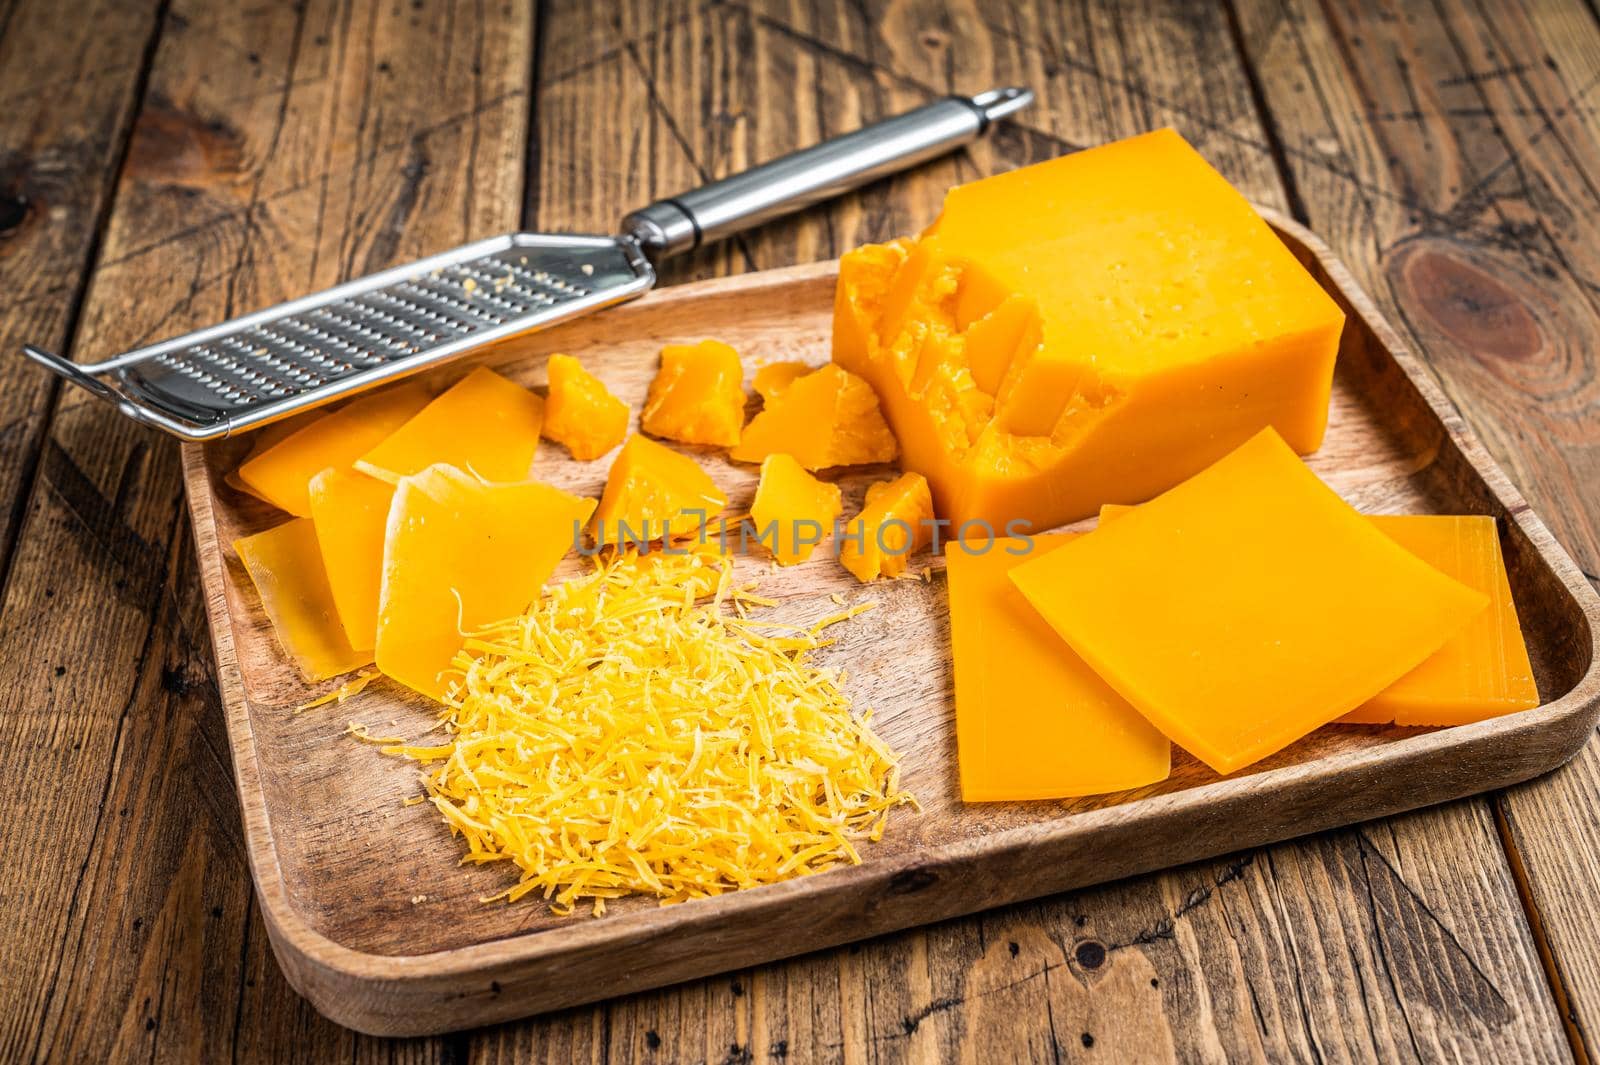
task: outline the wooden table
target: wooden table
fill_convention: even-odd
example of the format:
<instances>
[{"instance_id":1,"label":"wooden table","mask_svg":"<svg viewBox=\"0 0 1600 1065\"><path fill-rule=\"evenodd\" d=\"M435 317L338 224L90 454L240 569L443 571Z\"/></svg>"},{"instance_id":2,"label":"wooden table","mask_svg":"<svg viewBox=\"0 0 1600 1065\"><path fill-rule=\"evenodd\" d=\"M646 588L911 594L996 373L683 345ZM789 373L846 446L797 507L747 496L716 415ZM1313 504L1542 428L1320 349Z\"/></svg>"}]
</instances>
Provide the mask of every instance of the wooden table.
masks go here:
<instances>
[{"instance_id":1,"label":"wooden table","mask_svg":"<svg viewBox=\"0 0 1600 1065\"><path fill-rule=\"evenodd\" d=\"M1593 582L1600 579L1600 156L1600 21L1583 3L1322 3L1317 0L972 3L739 0L617 4L357 0L243 4L180 0L0 1L0 573L0 811L0 1060L721 1060L1406 1059L1554 1060L1600 1052L1600 741L1560 773L1515 790L529 1022L433 1040L385 1043L334 1027L297 998L278 973L252 902L174 444L58 387L11 355L25 339L84 357L127 348L458 243L520 226L607 230L623 210L938 95L1014 82L1035 88L1040 104L972 151L670 265L669 282L813 260L926 224L947 185L1165 123L1176 126L1252 198L1290 211L1329 240L1409 338Z\"/></svg>"}]
</instances>

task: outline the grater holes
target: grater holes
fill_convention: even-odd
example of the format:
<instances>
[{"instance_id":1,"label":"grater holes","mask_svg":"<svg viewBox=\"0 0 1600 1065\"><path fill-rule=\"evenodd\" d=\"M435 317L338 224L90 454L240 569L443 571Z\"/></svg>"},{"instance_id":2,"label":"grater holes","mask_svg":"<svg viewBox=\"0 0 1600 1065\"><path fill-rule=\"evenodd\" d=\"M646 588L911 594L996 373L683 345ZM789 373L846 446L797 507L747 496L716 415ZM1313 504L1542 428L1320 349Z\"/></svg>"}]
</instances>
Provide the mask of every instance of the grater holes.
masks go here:
<instances>
[{"instance_id":1,"label":"grater holes","mask_svg":"<svg viewBox=\"0 0 1600 1065\"><path fill-rule=\"evenodd\" d=\"M411 294L425 306L430 307L438 317L464 333L473 332L483 326L494 326L502 324L503 320L457 294L461 290L432 278L416 278L397 287ZM445 316L452 312L462 323L458 324Z\"/></svg>"},{"instance_id":2,"label":"grater holes","mask_svg":"<svg viewBox=\"0 0 1600 1065\"><path fill-rule=\"evenodd\" d=\"M322 376L292 360L274 352L266 345L245 343L238 334L219 338L218 343L231 353L229 367L251 379L280 386L286 383L301 389L324 383Z\"/></svg>"},{"instance_id":3,"label":"grater holes","mask_svg":"<svg viewBox=\"0 0 1600 1065\"><path fill-rule=\"evenodd\" d=\"M428 312L409 301L383 290L373 290L355 298L346 305L351 311L363 311L367 317L394 331L398 331L408 335L395 339L402 340L417 351L423 346L437 343L442 339L441 334L429 324L422 324L410 319L419 317L426 323L429 317Z\"/></svg>"},{"instance_id":4,"label":"grater holes","mask_svg":"<svg viewBox=\"0 0 1600 1065\"><path fill-rule=\"evenodd\" d=\"M409 326L383 311L351 300L315 309L308 314L343 330L371 348L387 348L389 353L382 360L411 354L423 348L414 338L375 328L372 322L387 328L393 326L427 340L426 331Z\"/></svg>"},{"instance_id":5,"label":"grater holes","mask_svg":"<svg viewBox=\"0 0 1600 1065\"><path fill-rule=\"evenodd\" d=\"M524 314L535 308L542 309L556 304L569 296L558 296L529 286L518 280L515 269L502 261L496 260L498 266L505 268L507 272L497 274L473 264L462 264L452 269L457 273L465 275L475 283L471 297L475 302L485 302L506 309L510 316ZM517 303L506 298L508 293L520 298Z\"/></svg>"}]
</instances>

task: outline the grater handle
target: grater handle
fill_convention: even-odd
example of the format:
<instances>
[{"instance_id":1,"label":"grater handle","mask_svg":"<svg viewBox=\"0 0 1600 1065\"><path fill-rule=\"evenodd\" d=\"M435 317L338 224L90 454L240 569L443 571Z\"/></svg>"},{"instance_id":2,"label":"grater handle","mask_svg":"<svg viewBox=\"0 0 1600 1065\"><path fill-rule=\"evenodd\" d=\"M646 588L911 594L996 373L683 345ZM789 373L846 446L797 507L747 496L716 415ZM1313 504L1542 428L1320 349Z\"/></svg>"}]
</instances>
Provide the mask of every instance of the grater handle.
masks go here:
<instances>
[{"instance_id":1,"label":"grater handle","mask_svg":"<svg viewBox=\"0 0 1600 1065\"><path fill-rule=\"evenodd\" d=\"M951 96L679 195L663 199L626 216L622 229L654 259L680 253L811 205L944 154L977 138L995 122L1031 104L1034 95L1027 89L1013 87L990 90L972 97Z\"/></svg>"}]
</instances>

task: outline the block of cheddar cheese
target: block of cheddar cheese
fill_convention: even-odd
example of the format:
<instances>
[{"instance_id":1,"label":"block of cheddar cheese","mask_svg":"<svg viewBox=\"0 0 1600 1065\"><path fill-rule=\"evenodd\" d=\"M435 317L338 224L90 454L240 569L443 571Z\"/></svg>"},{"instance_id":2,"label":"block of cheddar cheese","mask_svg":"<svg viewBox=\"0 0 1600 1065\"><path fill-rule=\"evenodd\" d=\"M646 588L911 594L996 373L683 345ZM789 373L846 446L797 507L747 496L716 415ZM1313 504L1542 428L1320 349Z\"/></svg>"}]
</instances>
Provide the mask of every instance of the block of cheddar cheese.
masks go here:
<instances>
[{"instance_id":1,"label":"block of cheddar cheese","mask_svg":"<svg viewBox=\"0 0 1600 1065\"><path fill-rule=\"evenodd\" d=\"M1106 793L1140 787L1165 779L1170 773L1170 742L1063 643L1011 582L1010 571L1026 560L1044 555L1074 539L1068 534L1022 540L1002 538L950 544L945 549L954 676L960 792L964 801L1032 800Z\"/></svg>"},{"instance_id":2,"label":"block of cheddar cheese","mask_svg":"<svg viewBox=\"0 0 1600 1065\"><path fill-rule=\"evenodd\" d=\"M1300 453L1317 449L1322 439L1343 313L1239 193L1174 131L1160 130L953 188L934 224L916 239L860 248L842 258L836 292L832 359L873 384L899 441L904 467L927 475L940 516L957 523L983 519L997 529L1018 517L1040 530L1090 515L1102 502L1140 502L1200 470L1270 424Z\"/></svg>"},{"instance_id":3,"label":"block of cheddar cheese","mask_svg":"<svg viewBox=\"0 0 1600 1065\"><path fill-rule=\"evenodd\" d=\"M595 503L536 481L488 483L447 465L436 465L400 480L389 514L383 556L375 656L378 667L386 675L437 700L445 697L449 688L448 670L471 630L520 614L538 597L542 585L572 545Z\"/></svg>"},{"instance_id":4,"label":"block of cheddar cheese","mask_svg":"<svg viewBox=\"0 0 1600 1065\"><path fill-rule=\"evenodd\" d=\"M1487 605L1487 597L1434 569L1384 535L1317 478L1274 431L1268 428L1201 473L1116 520L1012 571L1012 579L1071 649L1165 734L1221 774L1248 766L1362 704L1433 654Z\"/></svg>"},{"instance_id":5,"label":"block of cheddar cheese","mask_svg":"<svg viewBox=\"0 0 1600 1065\"><path fill-rule=\"evenodd\" d=\"M299 518L234 542L234 546L260 596L262 607L282 648L307 681L319 681L353 670L372 661L372 653L353 649L338 618L311 519Z\"/></svg>"},{"instance_id":6,"label":"block of cheddar cheese","mask_svg":"<svg viewBox=\"0 0 1600 1065\"><path fill-rule=\"evenodd\" d=\"M417 382L407 382L356 398L330 414L313 419L286 438L246 460L238 469L239 480L254 493L295 516L310 517L309 482L317 474L327 467L348 468L373 446L391 435L430 402L430 393Z\"/></svg>"},{"instance_id":7,"label":"block of cheddar cheese","mask_svg":"<svg viewBox=\"0 0 1600 1065\"><path fill-rule=\"evenodd\" d=\"M485 367L478 367L440 395L400 427L361 455L354 465L360 471L392 484L433 464L446 463L490 481L518 481L529 478L542 427L544 399Z\"/></svg>"}]
</instances>

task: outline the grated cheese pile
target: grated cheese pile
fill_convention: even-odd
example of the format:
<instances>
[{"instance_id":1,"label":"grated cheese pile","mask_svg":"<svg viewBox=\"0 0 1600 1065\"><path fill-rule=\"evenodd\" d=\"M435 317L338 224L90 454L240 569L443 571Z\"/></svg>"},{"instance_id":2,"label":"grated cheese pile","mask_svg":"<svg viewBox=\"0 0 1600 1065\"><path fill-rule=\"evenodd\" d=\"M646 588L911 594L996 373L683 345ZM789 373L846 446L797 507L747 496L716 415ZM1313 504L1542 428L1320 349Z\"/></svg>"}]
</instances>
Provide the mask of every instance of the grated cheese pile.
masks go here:
<instances>
[{"instance_id":1,"label":"grated cheese pile","mask_svg":"<svg viewBox=\"0 0 1600 1065\"><path fill-rule=\"evenodd\" d=\"M807 652L826 644L822 630L867 608L858 606L805 629L750 617L750 609L772 603L734 584L730 562L700 551L679 555L623 553L597 565L595 573L554 586L530 613L471 634L455 665L464 672L442 715L451 741L437 746L389 745L383 751L429 763L424 779L429 798L468 847L464 862L514 861L521 881L493 898L516 899L538 890L560 915L587 901L601 914L607 900L638 892L656 895L664 904L801 876L861 860L855 841L880 838L891 808L915 800L899 788L897 758L853 711L836 672L807 665Z\"/></svg>"}]
</instances>

